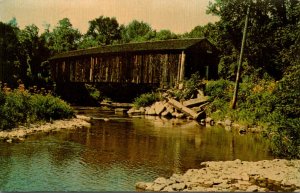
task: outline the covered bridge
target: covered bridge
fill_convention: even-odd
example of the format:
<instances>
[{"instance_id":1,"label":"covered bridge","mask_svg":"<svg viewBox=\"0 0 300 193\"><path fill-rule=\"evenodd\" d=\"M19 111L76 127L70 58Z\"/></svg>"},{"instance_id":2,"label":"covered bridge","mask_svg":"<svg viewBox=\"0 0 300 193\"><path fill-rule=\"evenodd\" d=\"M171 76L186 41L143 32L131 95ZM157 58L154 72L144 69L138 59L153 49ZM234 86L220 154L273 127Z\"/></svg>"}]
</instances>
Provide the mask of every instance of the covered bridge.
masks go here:
<instances>
[{"instance_id":1,"label":"covered bridge","mask_svg":"<svg viewBox=\"0 0 300 193\"><path fill-rule=\"evenodd\" d=\"M59 54L49 59L51 64L51 72L52 78L57 84L70 83L88 83L101 85L101 83L119 85L134 85L147 86L153 88L161 87L164 88L174 86L186 78L189 78L194 72L199 72L203 79L213 79L217 78L217 65L218 63L217 50L206 38L200 39L182 39L136 43L131 43L98 47L86 49L71 51Z\"/></svg>"}]
</instances>

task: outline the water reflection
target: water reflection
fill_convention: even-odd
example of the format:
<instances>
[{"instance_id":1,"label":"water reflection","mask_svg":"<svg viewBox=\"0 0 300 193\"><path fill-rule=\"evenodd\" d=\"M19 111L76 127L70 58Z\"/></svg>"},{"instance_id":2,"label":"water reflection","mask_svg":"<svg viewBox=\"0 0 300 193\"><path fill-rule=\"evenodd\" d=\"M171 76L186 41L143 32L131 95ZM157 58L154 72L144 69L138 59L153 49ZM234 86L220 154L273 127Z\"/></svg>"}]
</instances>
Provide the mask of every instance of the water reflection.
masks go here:
<instances>
[{"instance_id":1,"label":"water reflection","mask_svg":"<svg viewBox=\"0 0 300 193\"><path fill-rule=\"evenodd\" d=\"M231 160L235 159L248 160L272 159L266 149L266 145L261 140L259 136L251 135L241 136L231 132L227 132L222 128L218 127L204 128L194 121L161 119L157 117L131 117L116 115L110 111L104 112L98 109L80 110L81 112L97 118L109 117L110 121L106 122L102 119L94 120L91 128L57 132L48 135L42 134L37 134L18 144L0 143L0 190L5 191L122 191L133 191L135 182L140 181L150 181L159 176L169 177L173 173L182 173L191 168L199 168L201 162L211 160Z\"/></svg>"}]
</instances>

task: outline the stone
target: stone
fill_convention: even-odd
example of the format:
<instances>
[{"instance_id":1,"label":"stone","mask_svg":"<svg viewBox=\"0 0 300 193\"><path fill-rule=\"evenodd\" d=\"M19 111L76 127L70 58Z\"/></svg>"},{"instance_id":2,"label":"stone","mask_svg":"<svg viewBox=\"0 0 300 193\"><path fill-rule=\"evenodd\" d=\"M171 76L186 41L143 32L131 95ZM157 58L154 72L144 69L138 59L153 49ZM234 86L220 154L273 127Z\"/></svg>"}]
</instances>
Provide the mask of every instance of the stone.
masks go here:
<instances>
[{"instance_id":1,"label":"stone","mask_svg":"<svg viewBox=\"0 0 300 193\"><path fill-rule=\"evenodd\" d=\"M165 110L165 111L161 113L161 116L165 117L172 116L170 112L167 110Z\"/></svg>"},{"instance_id":2,"label":"stone","mask_svg":"<svg viewBox=\"0 0 300 193\"><path fill-rule=\"evenodd\" d=\"M173 174L170 178L170 180L172 180L176 182L180 182L178 183L183 182L184 182L183 177L182 179L182 175L178 174Z\"/></svg>"},{"instance_id":3,"label":"stone","mask_svg":"<svg viewBox=\"0 0 300 193\"><path fill-rule=\"evenodd\" d=\"M165 192L173 192L174 191L172 187L171 186L167 186L160 191Z\"/></svg>"},{"instance_id":4,"label":"stone","mask_svg":"<svg viewBox=\"0 0 300 193\"><path fill-rule=\"evenodd\" d=\"M177 184L172 184L172 188L176 191L181 191L187 187L185 183L175 183Z\"/></svg>"},{"instance_id":5,"label":"stone","mask_svg":"<svg viewBox=\"0 0 300 193\"><path fill-rule=\"evenodd\" d=\"M153 183L146 183L146 186L145 191L154 191L153 185L155 184Z\"/></svg>"},{"instance_id":6,"label":"stone","mask_svg":"<svg viewBox=\"0 0 300 193\"><path fill-rule=\"evenodd\" d=\"M214 181L209 180L208 181L204 181L203 186L206 187L212 187L214 183L212 182Z\"/></svg>"},{"instance_id":7,"label":"stone","mask_svg":"<svg viewBox=\"0 0 300 193\"><path fill-rule=\"evenodd\" d=\"M245 127L241 127L240 129L239 127L239 133L241 134L245 134L247 131Z\"/></svg>"},{"instance_id":8,"label":"stone","mask_svg":"<svg viewBox=\"0 0 300 193\"><path fill-rule=\"evenodd\" d=\"M166 187L166 185L164 184L156 184L156 183L151 187L153 187L153 191L157 192L162 190L162 189Z\"/></svg>"},{"instance_id":9,"label":"stone","mask_svg":"<svg viewBox=\"0 0 300 193\"><path fill-rule=\"evenodd\" d=\"M154 183L161 184L166 184L167 180L163 177L161 177L157 178L154 182Z\"/></svg>"},{"instance_id":10,"label":"stone","mask_svg":"<svg viewBox=\"0 0 300 193\"><path fill-rule=\"evenodd\" d=\"M147 188L147 184L144 182L137 182L135 185L136 188L138 189L145 190Z\"/></svg>"},{"instance_id":11,"label":"stone","mask_svg":"<svg viewBox=\"0 0 300 193\"><path fill-rule=\"evenodd\" d=\"M224 122L225 126L231 126L232 125L232 121L228 119L227 118Z\"/></svg>"},{"instance_id":12,"label":"stone","mask_svg":"<svg viewBox=\"0 0 300 193\"><path fill-rule=\"evenodd\" d=\"M163 103L161 102L157 102L154 104L155 112L158 116L159 115L165 110L165 107Z\"/></svg>"},{"instance_id":13,"label":"stone","mask_svg":"<svg viewBox=\"0 0 300 193\"><path fill-rule=\"evenodd\" d=\"M212 126L216 123L214 121L211 117L207 117L205 120L205 122Z\"/></svg>"},{"instance_id":14,"label":"stone","mask_svg":"<svg viewBox=\"0 0 300 193\"><path fill-rule=\"evenodd\" d=\"M140 107L139 110L142 114L144 114L146 110L144 107Z\"/></svg>"},{"instance_id":15,"label":"stone","mask_svg":"<svg viewBox=\"0 0 300 193\"><path fill-rule=\"evenodd\" d=\"M225 180L218 179L214 179L213 181L213 185L217 185L223 183L224 181Z\"/></svg>"},{"instance_id":16,"label":"stone","mask_svg":"<svg viewBox=\"0 0 300 193\"><path fill-rule=\"evenodd\" d=\"M249 181L250 179L248 174L246 173L242 173L241 176L242 180L245 181Z\"/></svg>"},{"instance_id":17,"label":"stone","mask_svg":"<svg viewBox=\"0 0 300 193\"><path fill-rule=\"evenodd\" d=\"M154 115L152 116L156 115L155 109L152 107L147 111L147 115Z\"/></svg>"},{"instance_id":18,"label":"stone","mask_svg":"<svg viewBox=\"0 0 300 193\"><path fill-rule=\"evenodd\" d=\"M246 190L246 192L257 192L259 187L255 185L251 185L253 186L249 186Z\"/></svg>"}]
</instances>

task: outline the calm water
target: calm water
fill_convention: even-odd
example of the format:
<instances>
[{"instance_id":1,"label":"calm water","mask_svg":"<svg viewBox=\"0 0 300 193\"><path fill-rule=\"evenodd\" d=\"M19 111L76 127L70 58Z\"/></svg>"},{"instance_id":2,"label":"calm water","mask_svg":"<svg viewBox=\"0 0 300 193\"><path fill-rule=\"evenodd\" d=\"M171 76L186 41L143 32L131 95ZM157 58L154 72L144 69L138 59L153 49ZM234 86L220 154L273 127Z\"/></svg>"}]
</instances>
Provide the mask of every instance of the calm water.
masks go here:
<instances>
[{"instance_id":1,"label":"calm water","mask_svg":"<svg viewBox=\"0 0 300 193\"><path fill-rule=\"evenodd\" d=\"M246 135L242 136L236 133L228 132L219 127L204 128L192 121L159 119L154 117L143 118L118 115L111 111L102 111L98 109L77 109L81 112L99 119L94 121L91 129L80 129L69 131L61 131L49 134L39 134L31 136L21 143L16 144L0 143L0 191L134 191L136 181L152 181L160 176L169 177L174 173L182 173L191 168L199 168L201 161L220 160L232 160L237 159L253 161L272 158L267 151L266 146L257 135ZM106 122L102 119L110 116L110 121Z\"/></svg>"}]
</instances>

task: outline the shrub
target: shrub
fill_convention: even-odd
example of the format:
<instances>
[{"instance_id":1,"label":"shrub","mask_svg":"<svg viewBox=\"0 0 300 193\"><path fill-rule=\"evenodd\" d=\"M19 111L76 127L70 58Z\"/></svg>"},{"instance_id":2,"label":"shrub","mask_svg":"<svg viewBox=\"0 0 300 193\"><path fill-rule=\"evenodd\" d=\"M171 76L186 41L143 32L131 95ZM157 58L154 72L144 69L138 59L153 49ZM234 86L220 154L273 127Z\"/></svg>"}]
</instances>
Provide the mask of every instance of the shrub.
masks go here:
<instances>
[{"instance_id":1,"label":"shrub","mask_svg":"<svg viewBox=\"0 0 300 193\"><path fill-rule=\"evenodd\" d=\"M37 94L30 94L27 92L21 92L17 90L11 91L13 92L4 93L0 90L0 129L3 130L11 129L19 125L36 122L37 121L48 121L57 119L68 118L73 117L74 113L73 109L65 102L53 96L49 95L44 96Z\"/></svg>"},{"instance_id":2,"label":"shrub","mask_svg":"<svg viewBox=\"0 0 300 193\"><path fill-rule=\"evenodd\" d=\"M6 94L7 95L1 94L2 102L0 112L1 121L0 125L0 129L9 129L14 127L21 123L25 123L30 122L31 116L31 109L29 103L28 103L30 96L27 92L22 93L17 91L13 91Z\"/></svg>"},{"instance_id":3,"label":"shrub","mask_svg":"<svg viewBox=\"0 0 300 193\"><path fill-rule=\"evenodd\" d=\"M99 90L92 85L86 84L85 83L85 87L89 93L90 96L97 101L103 100L103 96L101 96L101 94Z\"/></svg>"},{"instance_id":4,"label":"shrub","mask_svg":"<svg viewBox=\"0 0 300 193\"><path fill-rule=\"evenodd\" d=\"M150 93L147 93L143 94L140 96L136 98L135 98L133 103L135 107L139 108L140 107L145 107L150 105L157 101L158 101L162 98L161 97L159 93L155 93L154 92Z\"/></svg>"},{"instance_id":5,"label":"shrub","mask_svg":"<svg viewBox=\"0 0 300 193\"><path fill-rule=\"evenodd\" d=\"M30 103L31 103L33 112L36 116L36 118L40 120L44 120L48 121L53 120L66 118L70 118L75 115L74 114L73 109L64 101L58 98L51 95L47 95L45 96L37 94L33 95L32 95Z\"/></svg>"},{"instance_id":6,"label":"shrub","mask_svg":"<svg viewBox=\"0 0 300 193\"><path fill-rule=\"evenodd\" d=\"M209 81L206 86L205 91L206 95L207 95L214 99L222 99L229 102L231 100L233 93L233 89L234 87L233 82L227 80L221 79L217 81Z\"/></svg>"}]
</instances>

